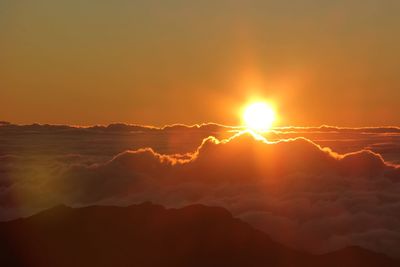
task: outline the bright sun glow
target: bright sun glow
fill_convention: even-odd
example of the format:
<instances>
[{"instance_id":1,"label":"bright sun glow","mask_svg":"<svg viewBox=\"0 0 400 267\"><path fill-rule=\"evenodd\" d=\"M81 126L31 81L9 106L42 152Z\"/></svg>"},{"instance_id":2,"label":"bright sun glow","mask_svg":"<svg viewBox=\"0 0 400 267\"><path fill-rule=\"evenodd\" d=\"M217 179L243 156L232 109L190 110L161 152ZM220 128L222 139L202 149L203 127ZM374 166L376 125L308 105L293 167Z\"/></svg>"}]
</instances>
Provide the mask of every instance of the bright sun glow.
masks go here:
<instances>
[{"instance_id":1,"label":"bright sun glow","mask_svg":"<svg viewBox=\"0 0 400 267\"><path fill-rule=\"evenodd\" d=\"M268 104L264 102L256 102L252 103L245 108L243 115L243 121L246 127L251 130L258 132L263 132L267 131L271 128L273 123L276 119L275 112L272 107Z\"/></svg>"}]
</instances>

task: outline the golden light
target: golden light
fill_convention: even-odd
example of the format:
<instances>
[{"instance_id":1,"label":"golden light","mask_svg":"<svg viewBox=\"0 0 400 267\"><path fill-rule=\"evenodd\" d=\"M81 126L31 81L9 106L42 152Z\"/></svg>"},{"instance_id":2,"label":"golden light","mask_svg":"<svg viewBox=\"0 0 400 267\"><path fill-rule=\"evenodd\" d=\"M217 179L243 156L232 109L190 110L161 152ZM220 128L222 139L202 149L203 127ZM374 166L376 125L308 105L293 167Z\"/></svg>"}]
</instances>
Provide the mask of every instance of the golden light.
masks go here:
<instances>
[{"instance_id":1,"label":"golden light","mask_svg":"<svg viewBox=\"0 0 400 267\"><path fill-rule=\"evenodd\" d=\"M276 118L275 112L271 105L265 102L254 102L249 105L245 108L242 116L243 122L247 128L256 132L264 132L269 130L272 126Z\"/></svg>"}]
</instances>

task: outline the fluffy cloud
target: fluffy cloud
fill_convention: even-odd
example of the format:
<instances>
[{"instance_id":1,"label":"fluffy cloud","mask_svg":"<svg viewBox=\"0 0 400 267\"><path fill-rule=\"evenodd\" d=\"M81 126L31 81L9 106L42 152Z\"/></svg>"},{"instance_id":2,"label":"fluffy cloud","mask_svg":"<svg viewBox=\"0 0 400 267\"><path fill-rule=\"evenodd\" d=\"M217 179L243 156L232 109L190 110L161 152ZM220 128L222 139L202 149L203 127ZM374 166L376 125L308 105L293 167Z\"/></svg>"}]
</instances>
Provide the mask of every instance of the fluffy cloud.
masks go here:
<instances>
[{"instance_id":1,"label":"fluffy cloud","mask_svg":"<svg viewBox=\"0 0 400 267\"><path fill-rule=\"evenodd\" d=\"M187 153L196 150L201 141L209 136L214 136L220 139L225 139L230 137L242 128L232 127L211 123L189 126L177 124L159 128L147 126L125 124L119 123L106 126L100 126L83 127L63 125L41 125L37 124L27 125L17 125L2 122L0 126L0 155L12 154L17 156L22 155L55 157L67 155L82 155L85 161L90 160L94 162L105 161L124 150L135 150L146 147L151 148L160 153L166 154ZM265 134L266 139L273 141L292 138L304 137L324 147L328 147L341 154L367 149L381 154L385 160L399 164L400 128L392 127L346 128L327 126L320 127L279 127Z\"/></svg>"},{"instance_id":2,"label":"fluffy cloud","mask_svg":"<svg viewBox=\"0 0 400 267\"><path fill-rule=\"evenodd\" d=\"M262 138L248 133L244 133L221 141L213 137L206 138L194 153L162 155L149 148L123 152L106 161L85 160L85 156L73 154L56 157L2 156L0 163L1 182L0 205L2 218L7 219L32 213L38 210L60 203L76 206L98 204L125 205L145 201L151 201L169 206L180 206L195 203L227 207L233 213L266 232L275 239L288 245L316 252L324 252L350 245L357 245L396 256L400 255L400 169L396 166L386 163L380 155L367 150L344 154L338 154L327 148L323 148L308 139L300 138L269 142Z\"/></svg>"}]
</instances>

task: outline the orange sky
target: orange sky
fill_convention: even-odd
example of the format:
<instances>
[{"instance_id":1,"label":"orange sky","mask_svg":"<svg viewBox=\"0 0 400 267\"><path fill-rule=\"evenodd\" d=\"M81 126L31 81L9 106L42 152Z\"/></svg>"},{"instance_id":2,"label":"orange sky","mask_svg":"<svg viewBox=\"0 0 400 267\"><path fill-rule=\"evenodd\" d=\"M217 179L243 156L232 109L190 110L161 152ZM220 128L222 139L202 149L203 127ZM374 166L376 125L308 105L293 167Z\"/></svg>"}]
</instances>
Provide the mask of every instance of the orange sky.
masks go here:
<instances>
[{"instance_id":1,"label":"orange sky","mask_svg":"<svg viewBox=\"0 0 400 267\"><path fill-rule=\"evenodd\" d=\"M153 125L161 125L179 122L189 124L212 121L224 124L239 124L241 119L236 115L244 103L254 96L266 98L276 105L280 125L315 125L326 124L348 126L379 125L395 125L400 123L400 49L400 2L387 0L341 1L285 1L177 1L94 1L6 0L0 2L0 119L18 123L33 123L104 124L117 121Z\"/></svg>"}]
</instances>

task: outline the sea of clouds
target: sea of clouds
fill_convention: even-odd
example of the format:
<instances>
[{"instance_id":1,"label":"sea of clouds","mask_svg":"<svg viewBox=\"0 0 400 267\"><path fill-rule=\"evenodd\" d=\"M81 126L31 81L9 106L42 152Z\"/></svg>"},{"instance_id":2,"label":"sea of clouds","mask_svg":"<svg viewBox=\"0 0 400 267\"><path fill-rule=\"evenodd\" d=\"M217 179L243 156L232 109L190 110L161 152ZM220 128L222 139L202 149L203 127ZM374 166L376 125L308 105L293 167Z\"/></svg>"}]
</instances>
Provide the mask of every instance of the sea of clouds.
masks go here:
<instances>
[{"instance_id":1,"label":"sea of clouds","mask_svg":"<svg viewBox=\"0 0 400 267\"><path fill-rule=\"evenodd\" d=\"M145 201L150 201L170 207L178 207L194 203L225 207L238 217L269 234L273 239L293 247L319 253L330 251L351 245L357 245L397 257L400 253L400 166L400 129L395 127L368 128L306 127L277 128L261 137L237 128L211 124L195 126L174 125L161 128L120 124L106 126L80 127L57 125L18 125L0 123L0 220L8 220L30 215L42 210L61 203L75 207L91 205L128 205Z\"/></svg>"}]
</instances>

